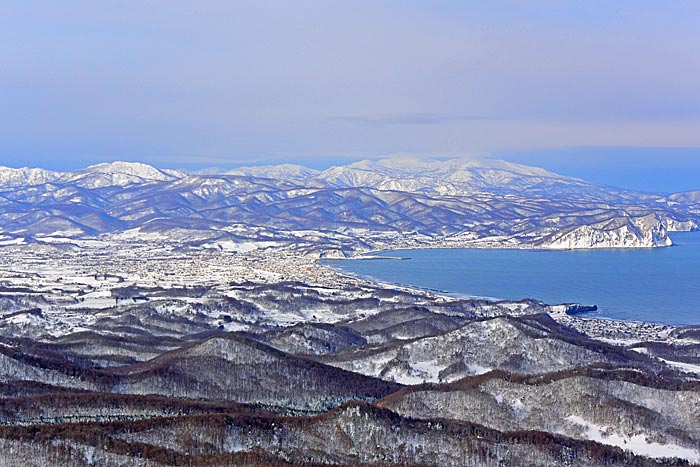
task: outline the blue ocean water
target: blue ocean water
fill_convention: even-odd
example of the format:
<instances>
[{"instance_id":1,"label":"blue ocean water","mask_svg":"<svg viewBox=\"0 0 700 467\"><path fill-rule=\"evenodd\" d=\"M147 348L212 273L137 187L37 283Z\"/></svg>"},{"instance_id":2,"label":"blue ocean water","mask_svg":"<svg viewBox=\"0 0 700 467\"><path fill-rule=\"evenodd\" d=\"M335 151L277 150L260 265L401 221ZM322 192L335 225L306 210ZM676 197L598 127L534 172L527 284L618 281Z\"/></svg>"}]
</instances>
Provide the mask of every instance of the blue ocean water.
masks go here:
<instances>
[{"instance_id":1,"label":"blue ocean water","mask_svg":"<svg viewBox=\"0 0 700 467\"><path fill-rule=\"evenodd\" d=\"M625 320L657 322L668 324L700 324L700 232L671 234L675 246L668 248L646 249L612 249L567 251L452 249L401 250L379 253L406 259L340 260L323 262L344 272L385 282L409 285L464 295L506 299L534 298L550 304L568 302L598 305L599 311L587 315Z\"/></svg>"}]
</instances>

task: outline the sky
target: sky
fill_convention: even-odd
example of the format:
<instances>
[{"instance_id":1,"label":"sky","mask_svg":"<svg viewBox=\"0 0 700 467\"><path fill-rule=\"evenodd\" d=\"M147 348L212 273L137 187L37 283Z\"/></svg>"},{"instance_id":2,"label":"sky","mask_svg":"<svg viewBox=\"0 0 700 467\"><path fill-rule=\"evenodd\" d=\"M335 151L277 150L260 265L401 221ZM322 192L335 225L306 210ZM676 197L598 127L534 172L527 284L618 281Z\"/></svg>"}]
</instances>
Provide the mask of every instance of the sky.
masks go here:
<instances>
[{"instance_id":1,"label":"sky","mask_svg":"<svg viewBox=\"0 0 700 467\"><path fill-rule=\"evenodd\" d=\"M533 163L571 174L653 191L668 187L699 188L700 150L700 2L644 0L423 0L313 0L81 1L2 0L0 10L0 165L71 169L102 161L133 160L168 167L196 167L289 162L318 166L397 154L410 154L434 157L488 156Z\"/></svg>"}]
</instances>

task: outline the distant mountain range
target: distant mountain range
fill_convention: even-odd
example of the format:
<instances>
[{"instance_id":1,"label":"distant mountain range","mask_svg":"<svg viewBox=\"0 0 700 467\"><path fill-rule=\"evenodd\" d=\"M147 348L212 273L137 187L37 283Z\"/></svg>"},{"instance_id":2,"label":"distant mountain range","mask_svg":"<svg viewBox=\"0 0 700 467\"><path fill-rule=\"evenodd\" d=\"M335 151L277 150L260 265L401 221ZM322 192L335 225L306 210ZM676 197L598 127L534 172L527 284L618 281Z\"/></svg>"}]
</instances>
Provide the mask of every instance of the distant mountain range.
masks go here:
<instances>
[{"instance_id":1,"label":"distant mountain range","mask_svg":"<svg viewBox=\"0 0 700 467\"><path fill-rule=\"evenodd\" d=\"M700 224L700 192L681 193L668 196L646 194L594 184L537 168L495 160L422 161L413 159L389 159L377 161L363 161L319 171L295 165L248 167L227 171L210 169L196 173L156 168L143 163L117 162L100 164L70 173L37 169L0 167L0 245L30 242L70 243L80 239L97 237L114 240L136 239L170 241L196 247L233 248L245 242L254 247L270 242L321 254L340 254L390 246L441 246L583 248L606 247L650 247L670 245L667 231L696 229Z\"/></svg>"}]
</instances>

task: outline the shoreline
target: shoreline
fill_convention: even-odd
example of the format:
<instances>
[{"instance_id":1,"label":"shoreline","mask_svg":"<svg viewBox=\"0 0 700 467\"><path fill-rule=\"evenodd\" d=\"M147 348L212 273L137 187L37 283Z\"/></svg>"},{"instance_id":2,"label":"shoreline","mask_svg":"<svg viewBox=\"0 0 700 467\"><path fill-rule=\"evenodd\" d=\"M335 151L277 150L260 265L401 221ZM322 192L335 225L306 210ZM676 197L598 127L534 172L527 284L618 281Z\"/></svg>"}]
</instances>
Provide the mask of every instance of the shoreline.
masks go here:
<instances>
[{"instance_id":1,"label":"shoreline","mask_svg":"<svg viewBox=\"0 0 700 467\"><path fill-rule=\"evenodd\" d=\"M665 343L670 344L693 345L700 343L699 339L678 337L686 330L700 329L700 325L680 325L660 323L640 320L624 320L600 316L591 316L589 312L574 314L569 314L564 311L555 311L551 309L561 304L548 304L539 300L533 299L510 300L504 299L486 299L479 297L442 292L408 284L393 283L355 275L343 271L339 271L330 266L320 264L317 266L331 271L342 278L352 281L361 281L375 287L388 288L395 290L417 292L439 298L451 300L481 300L496 304L500 303L509 304L521 303L529 301L541 303L547 310L543 311L554 320L579 332L591 338L596 339L618 346L631 348L639 344L650 343ZM519 316L516 312L512 316Z\"/></svg>"},{"instance_id":2,"label":"shoreline","mask_svg":"<svg viewBox=\"0 0 700 467\"><path fill-rule=\"evenodd\" d=\"M317 260L318 266L328 269L341 276L354 280L359 280L389 288L399 288L409 290L414 290L426 292L446 298L454 298L470 300L480 300L492 302L516 302L516 300L512 300L490 297L473 295L456 292L451 292L447 290L441 290L433 288L401 283L397 282L386 281L370 276L363 276L334 268L329 265L318 264L318 262L327 259ZM540 301L535 299L523 299L526 300ZM351 258L347 258L344 260L351 260Z\"/></svg>"},{"instance_id":3,"label":"shoreline","mask_svg":"<svg viewBox=\"0 0 700 467\"><path fill-rule=\"evenodd\" d=\"M453 250L458 249L481 250L531 251L540 252L556 252L599 251L610 250L614 251L641 250L650 250L670 248L680 246L674 242L670 245L640 246L611 246L589 247L561 248L551 248L526 244L522 244L510 246L494 245L457 245L453 246L433 245L403 246L399 248L379 248L350 254L352 256L335 258L329 257L319 259L328 260L368 260L372 259L403 260L411 259L386 255L374 255L374 253L425 250ZM700 231L679 231L674 233L687 233L696 232L700 233Z\"/></svg>"},{"instance_id":4,"label":"shoreline","mask_svg":"<svg viewBox=\"0 0 700 467\"><path fill-rule=\"evenodd\" d=\"M492 302L515 302L528 300L541 303L553 308L561 305L574 303L584 305L591 303L573 300L564 300L552 303L533 297L527 297L519 299L511 299L493 296L478 295L467 292L453 292L449 290L381 279L370 275L362 275L347 271L333 265L334 261L367 260L362 256L380 253L370 259L408 260L413 258L397 257L385 253L400 252L408 252L414 250L449 250L453 249L468 250L474 250L533 251L577 251L575 250L562 250L540 249L525 247L514 248L504 247L499 248L463 247L412 246L414 247L400 247L392 250L376 249L361 253L354 256L341 259L331 258L321 258L316 261L318 266L332 270L334 273L353 280L361 280L381 286L396 287L411 290L418 290L447 298L471 300L480 300ZM603 305L595 311L587 311L575 314L575 317L592 320L602 320L606 322L615 322L628 323L640 325L647 324L658 326L671 326L677 328L692 328L700 326L700 323L686 322L672 323L639 317L622 318L613 316L605 316L606 312L611 307ZM652 248L641 248L623 247L621 248L597 248L584 250L610 250L614 251L629 250L646 250ZM682 234L699 233L696 231L681 231ZM623 308L621 314L630 314ZM674 242L673 246L682 246Z\"/></svg>"},{"instance_id":5,"label":"shoreline","mask_svg":"<svg viewBox=\"0 0 700 467\"><path fill-rule=\"evenodd\" d=\"M364 277L337 269L328 264L322 264L323 260L336 261L331 258L320 258L283 249L262 249L245 253L232 254L227 252L191 250L185 251L163 245L157 250L149 243L138 242L77 251L44 247L36 248L17 247L1 248L0 262L11 274L23 277L22 281L34 281L27 274L41 273L41 278L36 279L39 283L51 280L52 276L89 276L89 282L95 281L94 276L117 273L125 278L127 282L152 287L158 286L169 287L173 284L225 286L230 281L249 281L264 283L299 281L328 288L343 289L363 285L372 287L408 291L442 300L481 300L486 302L525 303L525 298L514 300L456 292L433 287L422 287L406 283L385 281L372 277ZM587 312L575 318L600 321L607 323L648 323L655 326L692 327L700 325L658 323L641 319L624 320L611 317L592 316ZM58 272L46 266L53 259L61 259L65 266ZM533 303L549 304L535 298L527 298ZM559 304L576 302L573 300L562 300ZM150 257L150 261L144 262L143 257Z\"/></svg>"},{"instance_id":6,"label":"shoreline","mask_svg":"<svg viewBox=\"0 0 700 467\"><path fill-rule=\"evenodd\" d=\"M603 250L623 251L628 250L649 250L670 248L680 246L671 238L672 234L679 234L698 233L700 236L700 229L692 229L688 230L668 230L668 237L672 240L672 245L626 246L598 246L566 248L550 247L528 244L530 243L517 243L510 245L502 245L503 239L500 244L496 243L476 243L454 244L450 245L440 244L441 240L436 240L436 244L417 244L395 248L389 246L346 253L351 256L340 258L321 258L319 259L340 260L364 259L361 257L367 255L371 256L377 253L384 253L396 251L407 251L433 249L447 250L456 249L495 250L510 250L517 251L526 250L531 251L554 252L596 251ZM396 258L389 255L385 258L381 254L375 259L406 259L404 258ZM494 240L494 242L499 242L499 240Z\"/></svg>"}]
</instances>

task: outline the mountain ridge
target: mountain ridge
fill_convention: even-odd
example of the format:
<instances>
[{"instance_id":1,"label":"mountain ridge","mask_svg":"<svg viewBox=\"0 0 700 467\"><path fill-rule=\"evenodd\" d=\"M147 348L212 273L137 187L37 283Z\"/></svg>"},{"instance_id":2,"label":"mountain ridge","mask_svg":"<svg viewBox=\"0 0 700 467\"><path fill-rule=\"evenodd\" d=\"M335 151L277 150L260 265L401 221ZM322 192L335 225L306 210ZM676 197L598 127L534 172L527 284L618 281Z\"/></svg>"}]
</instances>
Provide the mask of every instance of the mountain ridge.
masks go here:
<instances>
[{"instance_id":1,"label":"mountain ridge","mask_svg":"<svg viewBox=\"0 0 700 467\"><path fill-rule=\"evenodd\" d=\"M266 237L313 252L341 251L347 254L388 246L400 239L404 246L583 248L614 247L653 247L669 245L668 230L690 230L700 226L700 198L692 193L665 196L644 194L602 186L536 168L502 161L387 159L376 161L361 161L320 171L295 165L253 167L213 174L190 173L131 162L102 163L71 172L0 168L0 244L46 241L48 237L83 238L116 235L126 231L159 232L161 239L197 247L225 242L260 241L260 228ZM228 227L233 224L248 227L233 234Z\"/></svg>"}]
</instances>

